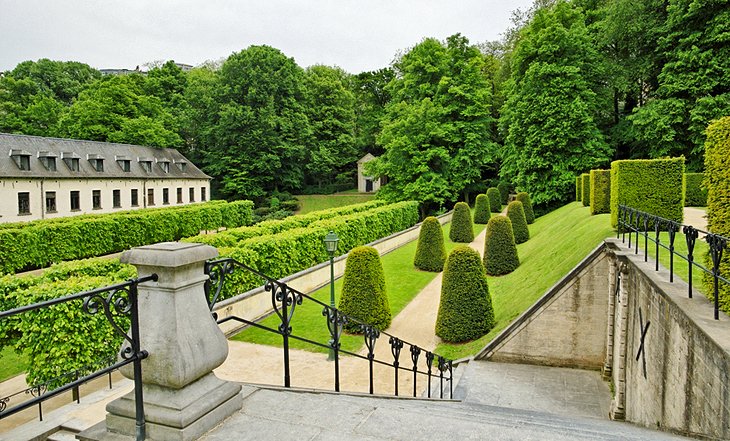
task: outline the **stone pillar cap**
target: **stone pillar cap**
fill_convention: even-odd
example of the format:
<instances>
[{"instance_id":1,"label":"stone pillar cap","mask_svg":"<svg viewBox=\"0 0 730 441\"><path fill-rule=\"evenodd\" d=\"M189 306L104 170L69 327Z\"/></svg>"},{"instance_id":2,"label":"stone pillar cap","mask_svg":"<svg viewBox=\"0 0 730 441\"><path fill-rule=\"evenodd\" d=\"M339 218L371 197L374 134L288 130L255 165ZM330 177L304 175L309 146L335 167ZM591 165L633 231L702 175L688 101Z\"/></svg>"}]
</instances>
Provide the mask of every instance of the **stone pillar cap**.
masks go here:
<instances>
[{"instance_id":1,"label":"stone pillar cap","mask_svg":"<svg viewBox=\"0 0 730 441\"><path fill-rule=\"evenodd\" d=\"M178 267L204 261L218 256L217 249L209 245L197 243L169 242L164 242L155 244L138 247L123 252L120 261L127 264L148 266L165 267Z\"/></svg>"}]
</instances>

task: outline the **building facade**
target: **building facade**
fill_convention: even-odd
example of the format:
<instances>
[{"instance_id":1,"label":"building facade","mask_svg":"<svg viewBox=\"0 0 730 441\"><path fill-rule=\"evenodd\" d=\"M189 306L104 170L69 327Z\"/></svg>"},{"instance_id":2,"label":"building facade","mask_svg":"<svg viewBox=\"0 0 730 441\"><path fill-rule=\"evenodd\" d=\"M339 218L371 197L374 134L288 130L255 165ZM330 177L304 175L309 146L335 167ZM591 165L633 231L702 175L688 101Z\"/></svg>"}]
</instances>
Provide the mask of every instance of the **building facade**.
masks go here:
<instances>
[{"instance_id":1,"label":"building facade","mask_svg":"<svg viewBox=\"0 0 730 441\"><path fill-rule=\"evenodd\" d=\"M374 155L368 153L357 162L358 176L358 192L363 193L370 193L377 192L380 188L381 185L385 183L383 178L374 178L374 177L365 175L364 165L369 162L375 159Z\"/></svg>"},{"instance_id":2,"label":"building facade","mask_svg":"<svg viewBox=\"0 0 730 441\"><path fill-rule=\"evenodd\" d=\"M133 209L180 205L208 201L210 193L210 178L176 150L123 144L6 134L0 134L0 222L15 222L87 214L109 213Z\"/></svg>"}]
</instances>

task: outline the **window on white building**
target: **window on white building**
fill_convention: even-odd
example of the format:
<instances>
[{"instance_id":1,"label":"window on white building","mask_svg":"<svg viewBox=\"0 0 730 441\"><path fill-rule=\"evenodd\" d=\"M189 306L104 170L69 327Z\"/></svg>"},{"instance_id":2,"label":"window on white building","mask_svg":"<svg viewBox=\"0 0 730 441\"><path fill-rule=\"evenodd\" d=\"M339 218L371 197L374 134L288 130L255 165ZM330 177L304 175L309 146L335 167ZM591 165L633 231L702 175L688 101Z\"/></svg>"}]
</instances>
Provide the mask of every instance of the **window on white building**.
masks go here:
<instances>
[{"instance_id":1,"label":"window on white building","mask_svg":"<svg viewBox=\"0 0 730 441\"><path fill-rule=\"evenodd\" d=\"M56 196L56 192L54 191L47 191L45 197L45 204L46 212L49 213L53 213L57 212Z\"/></svg>"},{"instance_id":2,"label":"window on white building","mask_svg":"<svg viewBox=\"0 0 730 441\"><path fill-rule=\"evenodd\" d=\"M70 203L71 211L79 211L80 209L80 192L78 191L71 191L70 194Z\"/></svg>"},{"instance_id":3,"label":"window on white building","mask_svg":"<svg viewBox=\"0 0 730 441\"><path fill-rule=\"evenodd\" d=\"M101 203L101 190L92 190L92 208L95 209L100 209L102 208Z\"/></svg>"},{"instance_id":4,"label":"window on white building","mask_svg":"<svg viewBox=\"0 0 730 441\"><path fill-rule=\"evenodd\" d=\"M121 195L120 190L116 189L114 190L113 191L113 208L120 208L121 206Z\"/></svg>"},{"instance_id":5,"label":"window on white building","mask_svg":"<svg viewBox=\"0 0 730 441\"><path fill-rule=\"evenodd\" d=\"M11 149L10 151L10 155L13 160L16 164L20 170L24 170L26 171L30 170L30 153L23 150Z\"/></svg>"},{"instance_id":6,"label":"window on white building","mask_svg":"<svg viewBox=\"0 0 730 441\"><path fill-rule=\"evenodd\" d=\"M30 192L18 192L18 215L24 215L31 214L30 209Z\"/></svg>"}]
</instances>

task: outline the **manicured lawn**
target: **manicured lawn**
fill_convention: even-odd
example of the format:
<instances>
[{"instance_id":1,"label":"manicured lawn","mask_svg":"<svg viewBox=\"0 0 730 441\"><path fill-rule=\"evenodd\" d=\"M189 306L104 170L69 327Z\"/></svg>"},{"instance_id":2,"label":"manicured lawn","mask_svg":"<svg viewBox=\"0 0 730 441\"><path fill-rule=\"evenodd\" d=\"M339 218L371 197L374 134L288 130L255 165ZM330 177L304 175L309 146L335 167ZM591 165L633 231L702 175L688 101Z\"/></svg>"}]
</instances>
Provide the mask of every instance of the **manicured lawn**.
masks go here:
<instances>
[{"instance_id":1,"label":"manicured lawn","mask_svg":"<svg viewBox=\"0 0 730 441\"><path fill-rule=\"evenodd\" d=\"M489 287L492 298L496 321L496 327L482 338L462 344L441 344L436 348L437 353L451 359L457 359L475 354L509 324L515 318L527 309L553 285L578 263L605 238L616 233L610 228L609 214L591 216L588 207L584 207L579 203L571 203L539 218L530 227L530 240L517 246L521 264L513 273L499 277L489 277Z\"/></svg>"},{"instance_id":2,"label":"manicured lawn","mask_svg":"<svg viewBox=\"0 0 730 441\"><path fill-rule=\"evenodd\" d=\"M315 211L338 207L367 202L375 198L373 194L359 194L355 190L346 192L329 195L306 195L294 196L299 202L300 208L297 214L304 214Z\"/></svg>"},{"instance_id":3,"label":"manicured lawn","mask_svg":"<svg viewBox=\"0 0 730 441\"><path fill-rule=\"evenodd\" d=\"M7 347L0 350L0 382L25 372L27 365L27 359L22 355L17 354L13 349Z\"/></svg>"},{"instance_id":4,"label":"manicured lawn","mask_svg":"<svg viewBox=\"0 0 730 441\"><path fill-rule=\"evenodd\" d=\"M412 263L418 241L413 242L381 257L386 281L386 288L393 318L437 275L415 269ZM321 306L313 302L305 300L302 305L297 306L292 324L292 334L322 343L327 343L329 336ZM277 346L282 346L282 336L252 327L236 335L233 340ZM344 335L341 341L343 350L355 351L364 345L362 336ZM324 352L328 350L290 338L290 347L320 352ZM313 298L329 304L329 285L312 294ZM260 324L276 329L280 322L277 316L273 315L263 320ZM447 252L457 246L448 239L450 223L443 226ZM335 291L336 303L338 302L342 284L342 278L335 281ZM483 225L475 225L475 234L479 233L487 226Z\"/></svg>"}]
</instances>

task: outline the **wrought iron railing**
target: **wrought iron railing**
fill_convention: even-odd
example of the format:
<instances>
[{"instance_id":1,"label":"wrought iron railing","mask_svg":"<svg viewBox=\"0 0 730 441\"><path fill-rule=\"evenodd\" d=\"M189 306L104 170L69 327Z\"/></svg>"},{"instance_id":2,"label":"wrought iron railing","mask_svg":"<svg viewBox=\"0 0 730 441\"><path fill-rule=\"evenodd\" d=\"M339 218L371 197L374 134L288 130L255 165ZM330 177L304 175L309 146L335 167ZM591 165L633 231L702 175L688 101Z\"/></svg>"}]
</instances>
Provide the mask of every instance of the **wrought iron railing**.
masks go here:
<instances>
[{"instance_id":1,"label":"wrought iron railing","mask_svg":"<svg viewBox=\"0 0 730 441\"><path fill-rule=\"evenodd\" d=\"M719 271L723 253L730 241L728 238L698 229L690 225L686 225L619 204L617 237L622 238L622 242L626 243L626 236L628 232L628 247L632 249L632 236L634 240L635 253L639 255L639 244L640 234L644 239L644 261L648 261L649 242L654 243L655 251L655 270L659 272L659 260L660 248L669 251L669 271L670 282L674 281L674 256L685 260L688 264L688 296L692 298L693 288L693 268L696 268L712 277L713 281L714 311L714 319L719 320L719 284L723 283L730 286L729 275L722 275ZM708 268L695 260L695 245L701 234L708 245L712 263L712 268ZM678 232L683 234L687 248L687 255L677 252L675 248L675 240ZM660 239L661 232L668 232L668 242L664 243Z\"/></svg>"},{"instance_id":2,"label":"wrought iron railing","mask_svg":"<svg viewBox=\"0 0 730 441\"><path fill-rule=\"evenodd\" d=\"M0 399L0 420L37 405L40 409L41 403L67 391L76 389L81 385L129 364L133 364L136 414L136 439L140 441L145 439L145 423L142 392L141 361L147 357L148 353L140 348L138 304L138 284L157 280L157 275L153 274L148 276L130 280L122 283L100 288L0 312L0 320L6 319L30 312L77 300L82 300L82 310L91 316L102 312L115 332L126 341L119 354L120 359L98 369L94 366L87 366L88 370L82 368L27 389L33 398L9 407L8 405L17 394ZM120 325L121 317L129 317L131 325L129 332ZM71 381L63 381L67 379L75 378Z\"/></svg>"},{"instance_id":3,"label":"wrought iron railing","mask_svg":"<svg viewBox=\"0 0 730 441\"><path fill-rule=\"evenodd\" d=\"M367 361L369 373L369 393L374 394L374 365L388 366L392 368L394 373L394 395L399 396L398 383L399 373L406 372L413 376L413 397L417 396L417 384L419 376L427 380L427 397L432 398L432 380L439 379L439 398L444 398L444 382L448 382L449 398L453 398L453 361L419 347L352 317L347 316L339 310L293 288L282 282L267 276L248 266L231 258L223 258L206 263L205 271L209 276L209 280L205 285L206 299L212 312L227 277L237 270L247 271L262 280L266 292L270 292L272 308L279 320L279 325L276 329L248 319L232 316L217 320L218 324L232 321L281 335L283 348L283 383L285 387L291 387L290 355L289 339L294 339L329 350L333 353L334 387L335 392L340 392L340 355L344 354ZM327 343L318 342L295 334L293 323L297 306L301 305L305 300L322 306L323 326L326 326L331 338ZM340 340L345 326L361 331L367 353L364 355L342 349ZM376 341L380 338L388 338L392 362L376 358L375 349ZM410 362L407 367L401 364L401 354L404 350L410 357Z\"/></svg>"}]
</instances>

